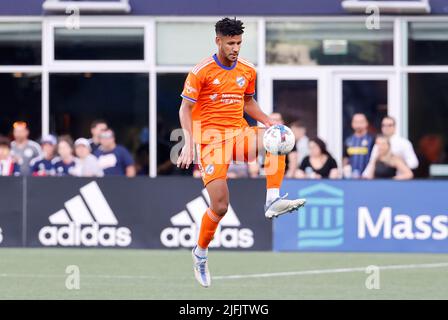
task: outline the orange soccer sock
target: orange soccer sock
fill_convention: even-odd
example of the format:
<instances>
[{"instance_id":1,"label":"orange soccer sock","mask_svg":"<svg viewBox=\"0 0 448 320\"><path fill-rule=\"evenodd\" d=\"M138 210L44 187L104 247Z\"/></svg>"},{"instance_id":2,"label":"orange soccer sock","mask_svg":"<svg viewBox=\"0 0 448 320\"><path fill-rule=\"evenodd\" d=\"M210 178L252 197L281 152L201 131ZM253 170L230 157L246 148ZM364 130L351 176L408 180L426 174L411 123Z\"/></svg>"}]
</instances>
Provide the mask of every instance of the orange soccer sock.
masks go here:
<instances>
[{"instance_id":1,"label":"orange soccer sock","mask_svg":"<svg viewBox=\"0 0 448 320\"><path fill-rule=\"evenodd\" d=\"M265 162L266 188L269 189L276 188L280 188L284 177L286 165L286 155L275 155L268 152L266 153Z\"/></svg>"},{"instance_id":2,"label":"orange soccer sock","mask_svg":"<svg viewBox=\"0 0 448 320\"><path fill-rule=\"evenodd\" d=\"M208 249L209 244L212 240L216 230L222 217L213 212L209 207L204 214L202 220L200 232L198 242L198 246L202 249Z\"/></svg>"}]
</instances>

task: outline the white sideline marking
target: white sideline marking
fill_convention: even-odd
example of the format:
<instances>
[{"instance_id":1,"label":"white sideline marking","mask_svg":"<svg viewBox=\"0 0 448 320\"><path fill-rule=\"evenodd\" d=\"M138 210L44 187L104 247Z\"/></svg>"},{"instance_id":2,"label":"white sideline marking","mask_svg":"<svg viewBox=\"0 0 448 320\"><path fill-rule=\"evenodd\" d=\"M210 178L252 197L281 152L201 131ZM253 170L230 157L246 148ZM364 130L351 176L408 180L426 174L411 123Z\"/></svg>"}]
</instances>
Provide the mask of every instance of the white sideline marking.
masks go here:
<instances>
[{"instance_id":1,"label":"white sideline marking","mask_svg":"<svg viewBox=\"0 0 448 320\"><path fill-rule=\"evenodd\" d=\"M365 272L366 267L355 267L353 268L323 269L317 270L310 270L286 272L270 273L235 275L218 276L212 277L215 280L229 280L236 279L259 278L279 277L286 276L318 275L321 274L347 273L354 272ZM439 268L448 267L448 262L444 263L419 264L397 265L377 266L381 270L393 270L416 269L420 269ZM108 279L157 279L160 277L153 275L111 275L97 274L99 275L85 274L85 275L81 273L81 277L89 278ZM68 276L64 274L22 274L0 273L0 278L65 278Z\"/></svg>"},{"instance_id":2,"label":"white sideline marking","mask_svg":"<svg viewBox=\"0 0 448 320\"><path fill-rule=\"evenodd\" d=\"M353 268L326 269L317 270L313 270L297 271L287 272L269 273L237 275L217 276L213 277L213 280L245 279L250 278L267 278L272 277L293 276L310 275L327 274L340 273L361 272L365 272L366 267L357 267ZM448 267L448 263L433 263L431 264L419 264L399 265L377 266L381 270L391 270L414 269L435 268L439 268Z\"/></svg>"}]
</instances>

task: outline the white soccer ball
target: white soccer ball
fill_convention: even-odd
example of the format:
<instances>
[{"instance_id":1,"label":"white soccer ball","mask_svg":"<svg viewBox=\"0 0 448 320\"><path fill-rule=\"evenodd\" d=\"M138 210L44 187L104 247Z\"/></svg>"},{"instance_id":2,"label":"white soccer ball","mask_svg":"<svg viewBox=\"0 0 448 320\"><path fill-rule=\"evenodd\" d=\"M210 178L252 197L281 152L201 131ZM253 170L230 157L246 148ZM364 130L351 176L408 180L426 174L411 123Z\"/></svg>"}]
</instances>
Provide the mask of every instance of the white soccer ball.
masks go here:
<instances>
[{"instance_id":1,"label":"white soccer ball","mask_svg":"<svg viewBox=\"0 0 448 320\"><path fill-rule=\"evenodd\" d=\"M265 150L273 154L279 154L283 155L289 153L293 148L295 144L295 137L293 133L290 128L284 125L278 124L280 125L274 125L268 128L265 132L263 138L263 143Z\"/></svg>"}]
</instances>

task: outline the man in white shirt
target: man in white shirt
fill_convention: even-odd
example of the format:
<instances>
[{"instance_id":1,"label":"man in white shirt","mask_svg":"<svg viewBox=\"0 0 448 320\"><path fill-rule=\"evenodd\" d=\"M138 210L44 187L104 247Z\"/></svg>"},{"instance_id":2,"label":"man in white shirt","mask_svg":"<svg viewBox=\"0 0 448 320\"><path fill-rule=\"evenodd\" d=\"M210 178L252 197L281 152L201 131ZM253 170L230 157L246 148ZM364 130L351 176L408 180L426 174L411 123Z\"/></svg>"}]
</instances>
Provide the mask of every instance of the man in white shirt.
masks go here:
<instances>
[{"instance_id":1,"label":"man in white shirt","mask_svg":"<svg viewBox=\"0 0 448 320\"><path fill-rule=\"evenodd\" d=\"M382 121L382 134L389 138L392 153L397 156L401 157L405 162L410 169L412 170L417 168L419 164L418 160L411 143L408 139L401 137L396 134L396 122L394 118L389 116L385 116ZM378 150L376 144L373 148L369 162L366 168L363 173L363 177L369 176L373 168L374 163L378 155Z\"/></svg>"}]
</instances>

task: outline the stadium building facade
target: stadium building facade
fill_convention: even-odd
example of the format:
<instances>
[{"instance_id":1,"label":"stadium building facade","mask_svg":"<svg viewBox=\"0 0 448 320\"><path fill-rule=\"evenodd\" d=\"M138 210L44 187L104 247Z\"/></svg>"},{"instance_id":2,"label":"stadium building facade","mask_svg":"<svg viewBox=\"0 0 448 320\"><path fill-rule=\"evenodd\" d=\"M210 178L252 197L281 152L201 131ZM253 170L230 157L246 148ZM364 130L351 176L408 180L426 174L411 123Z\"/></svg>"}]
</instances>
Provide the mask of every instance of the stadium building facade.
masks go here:
<instances>
[{"instance_id":1,"label":"stadium building facade","mask_svg":"<svg viewBox=\"0 0 448 320\"><path fill-rule=\"evenodd\" d=\"M372 130L380 131L380 119L387 114L396 118L398 132L411 140L417 150L429 145L433 146L434 163L448 164L448 159L444 155L448 149L448 3L443 0L401 2L401 8L390 8L387 1L376 2L379 7L369 7L365 1L318 0L314 1L226 0L163 0L96 1L34 0L2 0L0 4L0 91L2 98L0 124L0 134L9 134L12 122L19 119L29 121L33 139L47 133L70 134L75 137L89 135L89 123L96 118L106 118L117 133L117 137L139 157L149 158L149 176L156 176L159 167L169 158L170 133L178 124L179 95L187 72L200 60L215 51L213 23L223 16L236 16L245 22L246 30L241 55L255 64L258 71L257 98L265 112L280 111L287 122L301 120L306 124L309 136L318 135L326 141L332 154L341 163L344 137L349 136L351 115L355 112L364 112L371 121ZM444 166L433 166L434 171Z\"/></svg>"}]
</instances>

